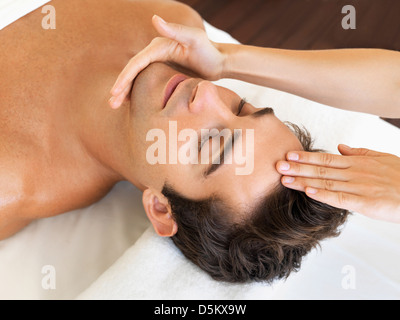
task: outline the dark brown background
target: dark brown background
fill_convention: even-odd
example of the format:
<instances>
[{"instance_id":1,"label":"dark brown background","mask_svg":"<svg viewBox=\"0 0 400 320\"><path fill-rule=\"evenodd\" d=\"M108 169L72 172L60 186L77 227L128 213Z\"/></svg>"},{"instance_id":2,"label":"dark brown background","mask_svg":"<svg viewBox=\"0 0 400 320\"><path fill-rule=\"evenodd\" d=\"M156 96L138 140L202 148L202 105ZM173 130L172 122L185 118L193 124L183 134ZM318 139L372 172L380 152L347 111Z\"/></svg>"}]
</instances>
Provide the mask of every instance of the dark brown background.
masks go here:
<instances>
[{"instance_id":1,"label":"dark brown background","mask_svg":"<svg viewBox=\"0 0 400 320\"><path fill-rule=\"evenodd\" d=\"M179 0L197 10L204 19L212 25L229 33L240 42L246 44L267 47L304 50L345 48L380 48L400 51L400 0ZM352 5L356 8L357 30L343 30L341 22L344 16L341 9L346 5ZM400 120L387 120L400 128Z\"/></svg>"}]
</instances>

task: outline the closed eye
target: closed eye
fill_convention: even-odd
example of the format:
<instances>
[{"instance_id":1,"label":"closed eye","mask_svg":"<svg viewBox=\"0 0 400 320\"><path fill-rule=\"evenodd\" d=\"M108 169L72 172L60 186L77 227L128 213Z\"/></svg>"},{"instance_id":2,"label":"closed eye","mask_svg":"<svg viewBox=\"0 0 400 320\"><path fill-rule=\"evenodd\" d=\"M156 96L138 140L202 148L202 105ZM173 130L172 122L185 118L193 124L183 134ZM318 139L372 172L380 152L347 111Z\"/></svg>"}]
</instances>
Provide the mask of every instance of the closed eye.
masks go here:
<instances>
[{"instance_id":1,"label":"closed eye","mask_svg":"<svg viewBox=\"0 0 400 320\"><path fill-rule=\"evenodd\" d=\"M240 116L241 113L245 104L247 103L246 99L242 99L239 105L238 110L237 116Z\"/></svg>"},{"instance_id":2,"label":"closed eye","mask_svg":"<svg viewBox=\"0 0 400 320\"><path fill-rule=\"evenodd\" d=\"M199 140L198 150L199 152L203 149L202 148L207 141L212 140L213 137L211 136L200 139ZM240 116L241 113L244 107L247 102L247 101L244 97L240 102L239 106L238 107L238 111L236 115L236 116Z\"/></svg>"}]
</instances>

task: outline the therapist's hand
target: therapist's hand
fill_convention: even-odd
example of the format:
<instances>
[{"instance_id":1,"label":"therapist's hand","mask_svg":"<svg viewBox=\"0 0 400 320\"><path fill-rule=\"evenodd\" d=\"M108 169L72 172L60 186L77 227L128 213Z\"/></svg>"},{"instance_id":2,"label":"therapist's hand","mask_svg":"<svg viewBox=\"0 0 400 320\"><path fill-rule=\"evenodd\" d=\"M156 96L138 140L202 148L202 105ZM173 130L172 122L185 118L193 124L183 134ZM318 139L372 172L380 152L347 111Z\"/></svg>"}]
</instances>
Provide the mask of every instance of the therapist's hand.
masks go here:
<instances>
[{"instance_id":1,"label":"therapist's hand","mask_svg":"<svg viewBox=\"0 0 400 320\"><path fill-rule=\"evenodd\" d=\"M111 91L112 97L109 104L114 108L118 108L122 103L130 91L133 81L140 72L153 62L166 62L178 65L195 73L204 79L212 81L221 79L225 60L224 55L217 49L218 45L209 40L205 31L199 28L194 28L172 23L168 23L158 16L154 16L152 20L154 26L161 36L156 38L144 49L131 59L120 75Z\"/></svg>"},{"instance_id":2,"label":"therapist's hand","mask_svg":"<svg viewBox=\"0 0 400 320\"><path fill-rule=\"evenodd\" d=\"M394 155L363 149L354 149L340 144L339 151L343 156L319 153L297 152L290 152L287 156L287 161L281 161L277 163L277 170L283 175L282 180L283 185L289 188L305 192L311 198L332 206L360 213L371 218L400 224L400 158ZM285 165L289 165L289 169L285 169Z\"/></svg>"}]
</instances>

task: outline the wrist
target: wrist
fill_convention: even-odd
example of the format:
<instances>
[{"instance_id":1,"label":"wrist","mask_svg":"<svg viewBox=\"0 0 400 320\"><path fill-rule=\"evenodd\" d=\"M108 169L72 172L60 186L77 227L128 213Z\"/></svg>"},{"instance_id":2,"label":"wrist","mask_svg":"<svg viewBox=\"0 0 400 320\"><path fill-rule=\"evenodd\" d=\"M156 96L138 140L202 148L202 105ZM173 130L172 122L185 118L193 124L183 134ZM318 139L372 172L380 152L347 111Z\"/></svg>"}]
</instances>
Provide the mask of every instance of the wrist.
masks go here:
<instances>
[{"instance_id":1,"label":"wrist","mask_svg":"<svg viewBox=\"0 0 400 320\"><path fill-rule=\"evenodd\" d=\"M214 44L222 56L221 69L221 76L220 74L221 79L226 78L233 78L234 70L234 64L233 62L234 58L234 54L237 49L237 45L233 44L223 43L216 43Z\"/></svg>"}]
</instances>

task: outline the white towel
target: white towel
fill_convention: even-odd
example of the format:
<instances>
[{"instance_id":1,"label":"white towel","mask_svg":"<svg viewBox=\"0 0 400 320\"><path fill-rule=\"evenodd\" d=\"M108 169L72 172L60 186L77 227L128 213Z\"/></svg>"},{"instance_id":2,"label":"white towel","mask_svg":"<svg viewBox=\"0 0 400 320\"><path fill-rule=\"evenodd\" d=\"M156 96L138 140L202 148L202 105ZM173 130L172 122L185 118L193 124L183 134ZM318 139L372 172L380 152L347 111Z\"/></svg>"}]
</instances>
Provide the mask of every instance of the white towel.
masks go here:
<instances>
[{"instance_id":1,"label":"white towel","mask_svg":"<svg viewBox=\"0 0 400 320\"><path fill-rule=\"evenodd\" d=\"M238 284L229 284L215 281L185 258L170 240L158 237L151 228L110 268L84 292L76 298L82 300L125 299L186 300L197 299L215 300L226 299L230 300L245 299L259 300L298 299L400 299L400 239L399 226L381 222L376 222L357 215L351 218L342 235L338 238L325 241L322 246L322 250L315 250L307 256L299 272L291 275L287 281L278 281L271 286L262 283Z\"/></svg>"},{"instance_id":2,"label":"white towel","mask_svg":"<svg viewBox=\"0 0 400 320\"><path fill-rule=\"evenodd\" d=\"M29 13L35 10L46 3L50 2L50 0L0 0L0 30Z\"/></svg>"}]
</instances>

